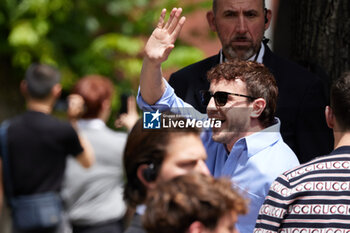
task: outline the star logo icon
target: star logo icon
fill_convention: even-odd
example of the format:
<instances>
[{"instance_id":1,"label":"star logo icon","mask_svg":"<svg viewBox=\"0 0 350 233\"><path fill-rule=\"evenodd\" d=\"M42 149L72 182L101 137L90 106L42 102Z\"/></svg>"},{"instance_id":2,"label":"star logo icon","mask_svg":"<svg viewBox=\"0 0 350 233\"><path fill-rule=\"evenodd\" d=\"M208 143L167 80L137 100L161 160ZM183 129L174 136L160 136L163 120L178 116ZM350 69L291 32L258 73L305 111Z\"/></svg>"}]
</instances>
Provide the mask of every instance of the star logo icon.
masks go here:
<instances>
[{"instance_id":1,"label":"star logo icon","mask_svg":"<svg viewBox=\"0 0 350 233\"><path fill-rule=\"evenodd\" d=\"M160 129L161 127L160 115L161 117L162 113L159 112L159 110L155 111L149 112L144 112L143 117L143 128L146 129Z\"/></svg>"},{"instance_id":2,"label":"star logo icon","mask_svg":"<svg viewBox=\"0 0 350 233\"><path fill-rule=\"evenodd\" d=\"M153 117L151 121L152 122L157 119L157 121L160 115L161 117L161 112L160 114L158 109L156 112L151 114Z\"/></svg>"}]
</instances>

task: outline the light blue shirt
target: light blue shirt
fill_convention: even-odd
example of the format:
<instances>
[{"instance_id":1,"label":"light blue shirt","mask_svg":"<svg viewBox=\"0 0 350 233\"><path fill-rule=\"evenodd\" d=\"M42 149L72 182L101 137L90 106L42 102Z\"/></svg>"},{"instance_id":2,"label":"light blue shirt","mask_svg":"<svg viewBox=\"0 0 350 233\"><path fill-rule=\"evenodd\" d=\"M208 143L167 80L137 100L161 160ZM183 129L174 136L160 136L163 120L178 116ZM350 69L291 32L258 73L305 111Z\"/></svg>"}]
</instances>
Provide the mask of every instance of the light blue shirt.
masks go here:
<instances>
[{"instance_id":1,"label":"light blue shirt","mask_svg":"<svg viewBox=\"0 0 350 233\"><path fill-rule=\"evenodd\" d=\"M247 215L240 216L236 225L237 229L242 233L252 233L255 225L259 210L263 203L272 182L282 173L299 165L298 159L294 153L284 142L280 133L280 121L275 117L275 123L271 126L263 130L242 138L237 141L229 153L224 144L216 142L212 140L212 132L209 130L203 132L201 136L204 145L207 151L208 157L206 162L211 174L215 177L219 177L223 176L228 177L232 180L235 188L245 197L249 200L249 211ZM207 118L206 114L202 114L195 110L189 105L176 96L172 87L164 80L166 86L166 90L161 99L151 106L144 102L139 92L137 100L139 107L146 111L155 111L158 109L162 111L166 111L170 110L177 114L191 115L202 119Z\"/></svg>"},{"instance_id":2,"label":"light blue shirt","mask_svg":"<svg viewBox=\"0 0 350 233\"><path fill-rule=\"evenodd\" d=\"M212 140L210 131L202 135L202 141L206 148L208 156L206 163L211 173L215 177L219 177L224 176L230 178L234 182L234 187L242 193L242 195L250 200L248 215L240 216L236 225L241 233L249 233L253 232L257 216L272 183L281 173L295 167L299 164L298 160L294 153L284 142L279 132L280 122L276 117L275 124L263 130L240 139L235 144L229 153L224 144L218 143Z\"/></svg>"}]
</instances>

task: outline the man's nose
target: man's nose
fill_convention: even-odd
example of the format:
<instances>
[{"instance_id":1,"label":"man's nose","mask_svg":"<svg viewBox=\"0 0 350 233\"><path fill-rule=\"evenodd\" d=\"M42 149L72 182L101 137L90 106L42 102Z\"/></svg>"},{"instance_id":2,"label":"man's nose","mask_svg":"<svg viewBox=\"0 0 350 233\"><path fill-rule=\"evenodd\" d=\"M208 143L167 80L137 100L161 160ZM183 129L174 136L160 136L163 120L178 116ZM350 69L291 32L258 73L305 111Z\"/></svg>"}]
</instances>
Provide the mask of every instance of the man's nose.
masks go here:
<instances>
[{"instance_id":1,"label":"man's nose","mask_svg":"<svg viewBox=\"0 0 350 233\"><path fill-rule=\"evenodd\" d=\"M247 32L247 27L244 16L242 13L238 18L237 32L241 34L243 34Z\"/></svg>"},{"instance_id":2,"label":"man's nose","mask_svg":"<svg viewBox=\"0 0 350 233\"><path fill-rule=\"evenodd\" d=\"M198 172L204 175L210 175L210 172L205 162L203 161L199 161L197 165L197 169L196 167L197 172Z\"/></svg>"},{"instance_id":3,"label":"man's nose","mask_svg":"<svg viewBox=\"0 0 350 233\"><path fill-rule=\"evenodd\" d=\"M211 97L211 98L207 106L206 111L208 116L211 117L214 115L216 115L219 109L219 108L216 104L214 98L215 97Z\"/></svg>"},{"instance_id":4,"label":"man's nose","mask_svg":"<svg viewBox=\"0 0 350 233\"><path fill-rule=\"evenodd\" d=\"M209 101L208 106L207 104L207 109L214 109L212 110L216 109L216 106L215 101L213 96L212 96Z\"/></svg>"}]
</instances>

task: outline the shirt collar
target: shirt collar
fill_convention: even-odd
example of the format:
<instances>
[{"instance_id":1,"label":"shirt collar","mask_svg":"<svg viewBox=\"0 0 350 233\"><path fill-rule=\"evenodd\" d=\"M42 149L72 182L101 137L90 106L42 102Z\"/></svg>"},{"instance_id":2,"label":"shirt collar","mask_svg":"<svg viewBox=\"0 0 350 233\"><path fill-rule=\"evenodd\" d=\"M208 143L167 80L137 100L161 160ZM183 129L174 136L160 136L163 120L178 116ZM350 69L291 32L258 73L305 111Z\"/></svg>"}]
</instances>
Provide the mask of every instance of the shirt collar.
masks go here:
<instances>
[{"instance_id":1,"label":"shirt collar","mask_svg":"<svg viewBox=\"0 0 350 233\"><path fill-rule=\"evenodd\" d=\"M258 50L258 55L256 61L259 63L263 63L263 58L265 51L265 46L261 41L261 46L259 52ZM223 54L222 49L220 51L220 65L224 60L226 63L226 59ZM256 54L255 53L254 55L247 60L251 61L254 61L256 56Z\"/></svg>"},{"instance_id":2,"label":"shirt collar","mask_svg":"<svg viewBox=\"0 0 350 233\"><path fill-rule=\"evenodd\" d=\"M79 128L85 128L100 129L104 128L106 126L104 122L100 119L97 118L93 119L79 119L77 123Z\"/></svg>"},{"instance_id":3,"label":"shirt collar","mask_svg":"<svg viewBox=\"0 0 350 233\"><path fill-rule=\"evenodd\" d=\"M350 154L350 146L342 146L335 149L335 150L330 153L330 155L343 154Z\"/></svg>"},{"instance_id":4,"label":"shirt collar","mask_svg":"<svg viewBox=\"0 0 350 233\"><path fill-rule=\"evenodd\" d=\"M250 157L256 154L260 151L265 149L265 148L270 146L279 140L282 139L280 133L280 120L276 117L275 117L273 125L270 126L258 132L252 134L248 136L242 138L237 141L231 151L232 152L234 148L244 146L247 150L247 156Z\"/></svg>"},{"instance_id":5,"label":"shirt collar","mask_svg":"<svg viewBox=\"0 0 350 233\"><path fill-rule=\"evenodd\" d=\"M136 208L136 213L140 215L143 215L145 213L146 209L146 205L142 204L141 205L137 205Z\"/></svg>"}]
</instances>

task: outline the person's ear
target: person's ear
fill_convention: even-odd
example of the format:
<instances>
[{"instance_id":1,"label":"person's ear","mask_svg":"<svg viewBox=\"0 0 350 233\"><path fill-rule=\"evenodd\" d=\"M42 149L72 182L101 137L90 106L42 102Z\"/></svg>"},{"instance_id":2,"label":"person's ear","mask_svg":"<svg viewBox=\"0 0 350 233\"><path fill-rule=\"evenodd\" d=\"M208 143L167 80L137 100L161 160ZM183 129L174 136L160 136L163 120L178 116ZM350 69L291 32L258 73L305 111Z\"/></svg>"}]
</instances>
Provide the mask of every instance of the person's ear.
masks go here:
<instances>
[{"instance_id":1,"label":"person's ear","mask_svg":"<svg viewBox=\"0 0 350 233\"><path fill-rule=\"evenodd\" d=\"M208 24L210 28L213 32L217 32L216 25L215 15L213 11L211 10L209 11L208 11L206 15Z\"/></svg>"},{"instance_id":2,"label":"person's ear","mask_svg":"<svg viewBox=\"0 0 350 233\"><path fill-rule=\"evenodd\" d=\"M205 228L203 224L202 223L198 221L194 221L189 227L187 231L189 233L203 233L205 232Z\"/></svg>"},{"instance_id":3,"label":"person's ear","mask_svg":"<svg viewBox=\"0 0 350 233\"><path fill-rule=\"evenodd\" d=\"M61 84L55 84L52 88L51 92L52 94L55 98L59 98L59 95L60 97L62 91L62 87Z\"/></svg>"},{"instance_id":4,"label":"person's ear","mask_svg":"<svg viewBox=\"0 0 350 233\"><path fill-rule=\"evenodd\" d=\"M259 98L255 99L252 103L252 111L250 116L253 118L258 118L264 110L266 106L266 101L262 98Z\"/></svg>"},{"instance_id":5,"label":"person's ear","mask_svg":"<svg viewBox=\"0 0 350 233\"><path fill-rule=\"evenodd\" d=\"M326 106L325 111L326 122L328 127L332 129L334 128L335 124L335 118L332 108L330 106Z\"/></svg>"},{"instance_id":6,"label":"person's ear","mask_svg":"<svg viewBox=\"0 0 350 233\"><path fill-rule=\"evenodd\" d=\"M149 167L149 165L147 164L144 164L140 165L137 169L137 174L136 174L138 179L140 180L147 189L154 188L156 184L155 181L156 180L150 180L145 177L145 169L146 171Z\"/></svg>"},{"instance_id":7,"label":"person's ear","mask_svg":"<svg viewBox=\"0 0 350 233\"><path fill-rule=\"evenodd\" d=\"M271 23L272 15L272 11L270 9L266 9L265 11L264 9L264 15L265 23L264 28L266 31L269 27Z\"/></svg>"},{"instance_id":8,"label":"person's ear","mask_svg":"<svg viewBox=\"0 0 350 233\"><path fill-rule=\"evenodd\" d=\"M267 8L264 12L265 16L264 14L265 22L265 31L270 27L272 16L272 11L268 9Z\"/></svg>"}]
</instances>

